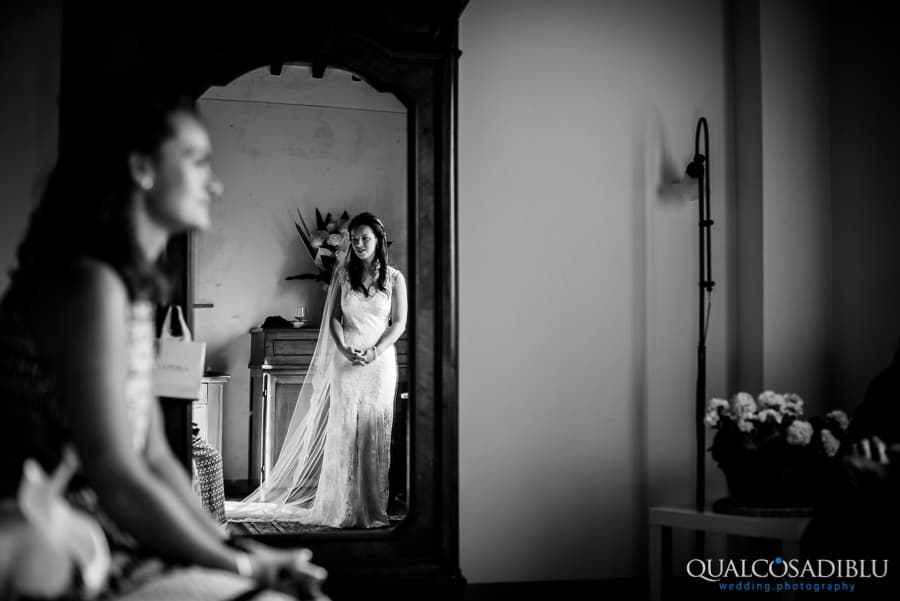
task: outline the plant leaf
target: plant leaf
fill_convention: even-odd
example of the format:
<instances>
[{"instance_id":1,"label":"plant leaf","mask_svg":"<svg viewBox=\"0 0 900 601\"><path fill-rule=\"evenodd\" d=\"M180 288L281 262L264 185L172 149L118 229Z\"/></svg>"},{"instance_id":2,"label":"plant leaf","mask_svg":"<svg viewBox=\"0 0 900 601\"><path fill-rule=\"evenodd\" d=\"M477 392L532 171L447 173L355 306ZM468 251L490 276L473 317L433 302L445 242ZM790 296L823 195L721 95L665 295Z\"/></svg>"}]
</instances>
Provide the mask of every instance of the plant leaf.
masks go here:
<instances>
[{"instance_id":1,"label":"plant leaf","mask_svg":"<svg viewBox=\"0 0 900 601\"><path fill-rule=\"evenodd\" d=\"M298 218L299 216L300 223L308 239L310 236L310 231L305 221L299 208L297 208Z\"/></svg>"},{"instance_id":2,"label":"plant leaf","mask_svg":"<svg viewBox=\"0 0 900 601\"><path fill-rule=\"evenodd\" d=\"M320 274L300 274L298 275L290 276L285 278L285 280L315 280L320 278Z\"/></svg>"},{"instance_id":3,"label":"plant leaf","mask_svg":"<svg viewBox=\"0 0 900 601\"><path fill-rule=\"evenodd\" d=\"M313 254L311 242L308 236L299 225L295 221L295 227L303 243L304 248L308 253L311 259L314 260L314 254Z\"/></svg>"},{"instance_id":4,"label":"plant leaf","mask_svg":"<svg viewBox=\"0 0 900 601\"><path fill-rule=\"evenodd\" d=\"M322 231L326 229L325 223L320 212L317 207L315 211L316 217L316 222L318 230Z\"/></svg>"}]
</instances>

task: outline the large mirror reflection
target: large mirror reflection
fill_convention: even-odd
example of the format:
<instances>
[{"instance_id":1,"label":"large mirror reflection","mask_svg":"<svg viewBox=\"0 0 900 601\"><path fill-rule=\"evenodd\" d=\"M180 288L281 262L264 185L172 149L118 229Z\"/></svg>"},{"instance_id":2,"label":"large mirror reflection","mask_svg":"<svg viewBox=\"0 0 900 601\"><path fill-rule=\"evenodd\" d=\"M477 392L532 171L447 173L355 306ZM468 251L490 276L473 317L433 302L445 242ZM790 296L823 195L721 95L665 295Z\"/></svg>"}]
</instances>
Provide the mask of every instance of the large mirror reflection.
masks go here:
<instances>
[{"instance_id":1,"label":"large mirror reflection","mask_svg":"<svg viewBox=\"0 0 900 601\"><path fill-rule=\"evenodd\" d=\"M198 100L215 148L214 164L225 185L225 194L212 208L212 228L190 241L194 335L207 343L206 395L194 407L193 419L203 437L222 453L230 529L255 534L304 532L309 530L388 527L408 514L409 368L407 336L414 307L408 305L408 164L407 109L394 95L380 92L348 72L330 68L319 74L302 65L285 65L277 70L258 68L221 87L212 87Z\"/></svg>"}]
</instances>

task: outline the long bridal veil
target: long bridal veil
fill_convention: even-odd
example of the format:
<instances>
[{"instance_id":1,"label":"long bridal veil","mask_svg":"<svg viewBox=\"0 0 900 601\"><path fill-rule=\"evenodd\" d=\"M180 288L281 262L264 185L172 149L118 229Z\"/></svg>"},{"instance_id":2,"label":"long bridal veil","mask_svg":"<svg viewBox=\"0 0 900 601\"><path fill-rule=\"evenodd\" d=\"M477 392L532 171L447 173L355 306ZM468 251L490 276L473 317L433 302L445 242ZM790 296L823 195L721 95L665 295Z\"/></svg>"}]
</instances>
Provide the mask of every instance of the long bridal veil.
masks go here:
<instances>
[{"instance_id":1,"label":"long bridal veil","mask_svg":"<svg viewBox=\"0 0 900 601\"><path fill-rule=\"evenodd\" d=\"M339 258L334 268L326 297L317 343L300 391L284 440L276 461L266 474L264 483L240 502L226 503L227 517L230 521L247 521L256 519L305 520L315 523L312 507L315 500L321 472L327 432L330 400L331 367L338 351L329 330L335 296L340 293L338 274L346 263L348 252L338 253ZM308 410L304 411L308 401Z\"/></svg>"}]
</instances>

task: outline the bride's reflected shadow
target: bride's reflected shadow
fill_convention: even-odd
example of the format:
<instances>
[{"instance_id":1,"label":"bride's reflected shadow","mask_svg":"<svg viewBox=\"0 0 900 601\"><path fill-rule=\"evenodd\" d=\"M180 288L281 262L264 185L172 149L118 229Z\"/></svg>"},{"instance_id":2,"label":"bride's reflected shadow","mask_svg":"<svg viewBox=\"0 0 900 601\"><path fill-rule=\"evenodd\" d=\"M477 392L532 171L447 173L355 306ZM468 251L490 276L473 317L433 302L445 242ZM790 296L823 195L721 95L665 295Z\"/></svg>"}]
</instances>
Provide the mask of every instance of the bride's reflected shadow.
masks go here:
<instances>
[{"instance_id":1,"label":"bride's reflected shadow","mask_svg":"<svg viewBox=\"0 0 900 601\"><path fill-rule=\"evenodd\" d=\"M225 86L210 88L200 99L200 107L209 126L215 150L214 165L227 187L221 201L213 206L213 228L192 240L192 271L195 335L208 343L209 371L231 374L222 405L222 450L228 509L260 485L271 484L277 471L298 471L279 457L305 456L305 465L322 465L321 449L309 459L309 434L302 444L283 446L290 437L292 418L299 428L310 409L328 412L314 399L326 380L311 385L309 370L314 357L328 289L322 280L286 279L300 273L315 274L328 263L307 253L309 238L321 229L316 210L324 221L335 221L341 234L339 215L345 210L350 217L369 210L380 217L391 242L388 263L408 278L407 110L394 95L379 92L347 72L329 69L317 80L306 67L286 65L278 76L265 69L251 71ZM388 408L392 423L389 429L387 492L388 527L402 521L409 512L409 347L405 333L395 344L397 382ZM229 529L236 534L296 533L334 530L333 526L268 516L264 519L229 522ZM290 323L302 305L308 324ZM300 480L295 484L315 495L316 484Z\"/></svg>"}]
</instances>

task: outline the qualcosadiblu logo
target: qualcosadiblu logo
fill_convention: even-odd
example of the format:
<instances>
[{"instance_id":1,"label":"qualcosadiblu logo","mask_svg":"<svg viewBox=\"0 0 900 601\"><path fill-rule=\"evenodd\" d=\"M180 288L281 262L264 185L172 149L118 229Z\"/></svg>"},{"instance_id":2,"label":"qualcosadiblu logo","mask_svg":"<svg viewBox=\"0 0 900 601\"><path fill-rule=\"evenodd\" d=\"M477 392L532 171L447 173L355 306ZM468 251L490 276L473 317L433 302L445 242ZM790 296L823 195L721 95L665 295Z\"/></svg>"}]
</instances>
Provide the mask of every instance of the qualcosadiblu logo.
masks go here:
<instances>
[{"instance_id":1,"label":"qualcosadiblu logo","mask_svg":"<svg viewBox=\"0 0 900 601\"><path fill-rule=\"evenodd\" d=\"M888 572L888 559L838 559L834 560L822 559L791 559L785 560L780 557L772 559L759 558L734 560L728 559L690 559L686 565L686 573L693 578L700 578L709 582L718 582L724 578L742 579L747 578L763 579L800 578L814 578L818 579L837 578L858 578L862 579L886 577Z\"/></svg>"}]
</instances>

